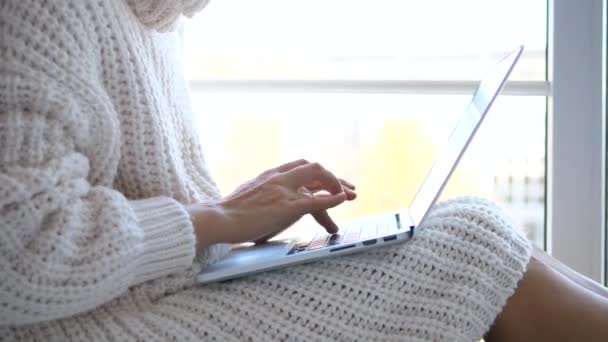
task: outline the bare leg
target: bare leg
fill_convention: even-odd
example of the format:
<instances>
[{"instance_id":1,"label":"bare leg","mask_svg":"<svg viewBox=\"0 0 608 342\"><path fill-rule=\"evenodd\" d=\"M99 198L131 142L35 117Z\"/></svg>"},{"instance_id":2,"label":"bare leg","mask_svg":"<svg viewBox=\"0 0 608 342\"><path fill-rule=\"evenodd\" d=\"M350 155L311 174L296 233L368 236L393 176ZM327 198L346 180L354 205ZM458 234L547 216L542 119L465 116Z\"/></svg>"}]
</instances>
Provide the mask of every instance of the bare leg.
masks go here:
<instances>
[{"instance_id":1,"label":"bare leg","mask_svg":"<svg viewBox=\"0 0 608 342\"><path fill-rule=\"evenodd\" d=\"M513 341L583 341L587 342L608 340L608 299L580 285L554 269L534 255L523 278L518 285L514 295L509 299L503 311L498 317L486 337L486 341L490 342Z\"/></svg>"},{"instance_id":2,"label":"bare leg","mask_svg":"<svg viewBox=\"0 0 608 342\"><path fill-rule=\"evenodd\" d=\"M608 299L608 288L604 287L600 284L573 270L558 260L552 257L539 248L534 247L532 255L541 262L549 266L572 281L585 288L603 297Z\"/></svg>"}]
</instances>

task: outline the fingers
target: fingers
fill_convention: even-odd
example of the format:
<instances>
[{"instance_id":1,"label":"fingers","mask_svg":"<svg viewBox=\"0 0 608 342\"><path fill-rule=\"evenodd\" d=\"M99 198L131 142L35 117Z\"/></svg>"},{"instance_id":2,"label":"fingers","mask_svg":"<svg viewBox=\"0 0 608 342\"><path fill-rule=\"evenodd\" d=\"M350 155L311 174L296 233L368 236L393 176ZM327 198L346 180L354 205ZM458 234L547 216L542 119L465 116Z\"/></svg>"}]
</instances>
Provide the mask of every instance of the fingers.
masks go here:
<instances>
[{"instance_id":1,"label":"fingers","mask_svg":"<svg viewBox=\"0 0 608 342\"><path fill-rule=\"evenodd\" d=\"M318 223L323 227L324 227L329 234L334 234L338 232L338 227L326 210L322 210L322 211L311 213L311 214L316 221Z\"/></svg>"},{"instance_id":2,"label":"fingers","mask_svg":"<svg viewBox=\"0 0 608 342\"><path fill-rule=\"evenodd\" d=\"M281 173L289 171L299 166L310 164L307 160L303 159L300 159L295 161L289 162L279 166L280 167L275 168L276 171Z\"/></svg>"},{"instance_id":3,"label":"fingers","mask_svg":"<svg viewBox=\"0 0 608 342\"><path fill-rule=\"evenodd\" d=\"M343 187L347 188L351 190L356 190L356 186L351 183L341 178L339 179L343 186Z\"/></svg>"},{"instance_id":4,"label":"fingers","mask_svg":"<svg viewBox=\"0 0 608 342\"><path fill-rule=\"evenodd\" d=\"M346 195L343 191L342 193L325 195L308 196L304 196L294 201L294 204L297 208L298 212L302 214L302 215L315 213L327 210L337 206L344 202L346 199Z\"/></svg>"},{"instance_id":5,"label":"fingers","mask_svg":"<svg viewBox=\"0 0 608 342\"><path fill-rule=\"evenodd\" d=\"M298 160L292 161L281 165L273 169L268 170L264 174L268 173L273 175L277 173L284 173L292 170L298 167L311 164L315 164L315 166L323 168L317 163L311 163L305 159L300 159ZM345 190L349 189L354 191L356 189L355 185L339 177L339 181L341 185ZM311 191L316 191L323 190L323 184L318 181L314 181L311 185L305 185ZM354 192L350 192L350 194L354 194ZM352 198L356 197L356 193Z\"/></svg>"},{"instance_id":6,"label":"fingers","mask_svg":"<svg viewBox=\"0 0 608 342\"><path fill-rule=\"evenodd\" d=\"M324 190L329 192L332 194L338 194L344 192L342 185L338 178L317 163L308 163L310 164L301 165L296 167L291 170L284 173L279 176L284 184L291 187L293 189L297 189L308 184L317 183L321 185L320 190Z\"/></svg>"},{"instance_id":7,"label":"fingers","mask_svg":"<svg viewBox=\"0 0 608 342\"><path fill-rule=\"evenodd\" d=\"M356 199L357 195L354 191L348 188L344 188L344 191L346 195L346 200L351 201L355 199Z\"/></svg>"},{"instance_id":8,"label":"fingers","mask_svg":"<svg viewBox=\"0 0 608 342\"><path fill-rule=\"evenodd\" d=\"M357 195L355 191L354 192L355 186L348 182L342 179L338 179L342 185L343 189L346 194L348 200L350 201L356 199ZM304 187L309 191L313 193L323 190L323 186L320 182L316 181Z\"/></svg>"},{"instance_id":9,"label":"fingers","mask_svg":"<svg viewBox=\"0 0 608 342\"><path fill-rule=\"evenodd\" d=\"M317 191L321 189L322 185L319 181L315 181L305 186L310 190L313 191ZM345 190L347 189L354 190L356 189L354 185L351 183L343 179L339 178L339 180Z\"/></svg>"},{"instance_id":10,"label":"fingers","mask_svg":"<svg viewBox=\"0 0 608 342\"><path fill-rule=\"evenodd\" d=\"M357 193L349 188L343 187L343 189L345 193L347 198L345 198L349 201L356 199L357 195ZM305 187L309 192L314 193L315 193L323 190L322 186L314 187L307 186Z\"/></svg>"},{"instance_id":11,"label":"fingers","mask_svg":"<svg viewBox=\"0 0 608 342\"><path fill-rule=\"evenodd\" d=\"M267 180L273 176L277 174L289 171L296 167L303 165L309 164L308 160L302 159L297 160L283 164L275 168L269 169L260 174L254 181L258 182L262 182Z\"/></svg>"}]
</instances>

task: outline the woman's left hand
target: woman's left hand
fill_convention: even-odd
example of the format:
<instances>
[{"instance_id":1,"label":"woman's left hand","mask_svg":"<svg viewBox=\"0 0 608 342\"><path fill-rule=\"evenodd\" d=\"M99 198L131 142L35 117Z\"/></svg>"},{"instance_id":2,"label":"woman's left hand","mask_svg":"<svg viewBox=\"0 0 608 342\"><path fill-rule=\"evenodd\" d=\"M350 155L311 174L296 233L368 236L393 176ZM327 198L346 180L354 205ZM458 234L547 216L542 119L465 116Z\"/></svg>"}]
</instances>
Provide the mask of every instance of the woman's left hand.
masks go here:
<instances>
[{"instance_id":1,"label":"woman's left hand","mask_svg":"<svg viewBox=\"0 0 608 342\"><path fill-rule=\"evenodd\" d=\"M226 199L234 198L261 185L267 181L272 177L292 170L299 167L311 164L308 160L302 159L287 163L275 168L267 170L255 178L237 188L233 193L226 197ZM309 213L321 226L325 228L328 233L332 234L338 232L338 227L326 210L321 210ZM322 182L318 180L300 188L299 191L307 196L313 196L321 191L327 191ZM355 191L356 187L351 183L341 178L337 178L346 196L346 201L353 201L357 196ZM282 230L262 237L255 240L254 242L259 243L265 242L275 236L288 227L284 227Z\"/></svg>"},{"instance_id":2,"label":"woman's left hand","mask_svg":"<svg viewBox=\"0 0 608 342\"><path fill-rule=\"evenodd\" d=\"M290 226L306 214L311 214L318 223L326 229L328 233L336 233L339 229L326 210L349 200L356 199L355 187L350 183L338 178L318 163L310 163L305 160L297 160L266 171L238 188L235 192L215 203L202 203L190 205L186 207L192 218L197 238L202 246L221 242L238 243L251 241L262 242L278 234Z\"/></svg>"}]
</instances>

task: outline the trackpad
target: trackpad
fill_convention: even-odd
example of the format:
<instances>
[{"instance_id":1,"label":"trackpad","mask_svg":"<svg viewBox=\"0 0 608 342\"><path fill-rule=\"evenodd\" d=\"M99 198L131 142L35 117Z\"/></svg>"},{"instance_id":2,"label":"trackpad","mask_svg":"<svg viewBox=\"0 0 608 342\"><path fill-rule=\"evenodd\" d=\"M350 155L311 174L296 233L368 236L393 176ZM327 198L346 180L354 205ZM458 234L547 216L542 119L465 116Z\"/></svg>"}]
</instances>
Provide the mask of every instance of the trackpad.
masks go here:
<instances>
[{"instance_id":1,"label":"trackpad","mask_svg":"<svg viewBox=\"0 0 608 342\"><path fill-rule=\"evenodd\" d=\"M217 268L238 267L251 262L260 262L261 260L276 259L285 256L289 250L291 245L293 244L291 240L280 240L278 241L273 241L262 244L236 247L223 259L206 268L206 270L210 271Z\"/></svg>"}]
</instances>

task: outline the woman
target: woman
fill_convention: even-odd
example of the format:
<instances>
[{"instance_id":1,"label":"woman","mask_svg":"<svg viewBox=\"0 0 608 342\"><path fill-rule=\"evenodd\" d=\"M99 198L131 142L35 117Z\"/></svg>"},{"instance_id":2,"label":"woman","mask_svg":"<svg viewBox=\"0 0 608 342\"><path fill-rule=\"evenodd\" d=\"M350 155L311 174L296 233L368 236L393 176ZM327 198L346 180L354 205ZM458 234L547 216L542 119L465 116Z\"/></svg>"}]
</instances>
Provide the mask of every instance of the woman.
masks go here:
<instances>
[{"instance_id":1,"label":"woman","mask_svg":"<svg viewBox=\"0 0 608 342\"><path fill-rule=\"evenodd\" d=\"M132 0L58 1L8 0L0 3L0 255L0 338L6 340L85 341L169 340L366 340L475 341L485 336L489 341L606 340L608 308L605 290L543 255L531 258L532 247L492 203L472 198L457 199L437 206L419 234L407 244L257 275L221 284L194 286L193 277L201 268L226 254L230 243L267 239L309 213L330 233L337 229L326 210L356 197L354 186L315 163L295 161L267 171L222 199L207 169L192 123L188 94L180 64L180 38L176 30L181 17L193 15L205 6L206 0ZM323 189L330 195L314 194Z\"/></svg>"}]
</instances>

